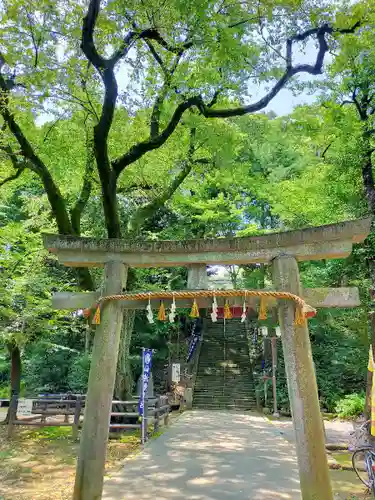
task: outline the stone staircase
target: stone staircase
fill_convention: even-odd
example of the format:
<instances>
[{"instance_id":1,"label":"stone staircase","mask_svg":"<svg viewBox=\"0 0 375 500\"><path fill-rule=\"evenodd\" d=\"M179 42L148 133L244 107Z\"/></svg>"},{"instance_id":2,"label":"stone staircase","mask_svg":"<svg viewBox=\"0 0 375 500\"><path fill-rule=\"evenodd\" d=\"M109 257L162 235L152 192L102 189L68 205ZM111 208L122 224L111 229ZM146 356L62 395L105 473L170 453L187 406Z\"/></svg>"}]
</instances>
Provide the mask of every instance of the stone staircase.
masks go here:
<instances>
[{"instance_id":1,"label":"stone staircase","mask_svg":"<svg viewBox=\"0 0 375 500\"><path fill-rule=\"evenodd\" d=\"M247 340L246 336L245 325L241 323L239 319L232 319L226 322L225 333L223 319L218 319L217 323L212 323L209 318L205 324L193 397L193 408L200 409L220 409L247 410L256 408L256 403L253 379L249 361Z\"/></svg>"}]
</instances>

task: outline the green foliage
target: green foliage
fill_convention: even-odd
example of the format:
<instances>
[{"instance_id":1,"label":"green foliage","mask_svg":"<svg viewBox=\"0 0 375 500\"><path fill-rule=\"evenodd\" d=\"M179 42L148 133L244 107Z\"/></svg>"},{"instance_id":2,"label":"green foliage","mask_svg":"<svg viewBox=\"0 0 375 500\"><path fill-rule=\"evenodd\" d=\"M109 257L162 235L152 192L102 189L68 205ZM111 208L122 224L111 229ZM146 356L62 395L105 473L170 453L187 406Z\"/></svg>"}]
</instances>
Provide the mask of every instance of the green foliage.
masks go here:
<instances>
[{"instance_id":1,"label":"green foliage","mask_svg":"<svg viewBox=\"0 0 375 500\"><path fill-rule=\"evenodd\" d=\"M46 442L51 441L59 440L63 441L72 439L72 432L70 427L66 427L58 426L54 427L52 426L50 427L46 427L30 431L27 434L27 438L34 440L42 440Z\"/></svg>"},{"instance_id":2,"label":"green foliage","mask_svg":"<svg viewBox=\"0 0 375 500\"><path fill-rule=\"evenodd\" d=\"M365 401L365 395L362 391L361 393L355 393L347 395L342 399L337 402L335 410L340 418L344 418L357 417L363 412Z\"/></svg>"},{"instance_id":3,"label":"green foliage","mask_svg":"<svg viewBox=\"0 0 375 500\"><path fill-rule=\"evenodd\" d=\"M5 385L7 386L0 386L0 399L8 399L9 397L9 384Z\"/></svg>"},{"instance_id":4,"label":"green foliage","mask_svg":"<svg viewBox=\"0 0 375 500\"><path fill-rule=\"evenodd\" d=\"M75 393L82 393L86 392L87 385L90 367L91 358L90 354L83 354L75 357L75 358L70 366L68 374L68 386L70 390Z\"/></svg>"},{"instance_id":5,"label":"green foliage","mask_svg":"<svg viewBox=\"0 0 375 500\"><path fill-rule=\"evenodd\" d=\"M25 364L25 376L28 381L29 388L32 394L45 393L67 392L69 389L68 377L70 364L72 364L75 354L68 350L51 347L47 347L42 344L37 344L31 350L29 358Z\"/></svg>"}]
</instances>

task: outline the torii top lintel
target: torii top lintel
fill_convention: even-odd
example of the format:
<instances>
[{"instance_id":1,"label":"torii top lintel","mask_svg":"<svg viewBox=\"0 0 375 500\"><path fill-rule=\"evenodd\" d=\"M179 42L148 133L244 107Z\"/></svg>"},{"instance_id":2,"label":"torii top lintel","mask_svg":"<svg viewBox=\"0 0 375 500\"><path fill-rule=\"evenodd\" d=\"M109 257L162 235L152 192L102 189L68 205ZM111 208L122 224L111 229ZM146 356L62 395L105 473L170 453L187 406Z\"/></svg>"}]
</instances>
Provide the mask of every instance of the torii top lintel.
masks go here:
<instances>
[{"instance_id":1,"label":"torii top lintel","mask_svg":"<svg viewBox=\"0 0 375 500\"><path fill-rule=\"evenodd\" d=\"M371 217L299 230L268 234L252 237L207 239L172 241L130 241L123 239L101 239L47 234L43 235L44 245L49 251L57 254L59 261L67 266L80 267L99 267L112 260L121 261L132 267L165 267L196 264L227 264L268 263L278 255L294 255L298 261L344 258L351 254L353 243L360 243L368 236L371 226Z\"/></svg>"}]
</instances>

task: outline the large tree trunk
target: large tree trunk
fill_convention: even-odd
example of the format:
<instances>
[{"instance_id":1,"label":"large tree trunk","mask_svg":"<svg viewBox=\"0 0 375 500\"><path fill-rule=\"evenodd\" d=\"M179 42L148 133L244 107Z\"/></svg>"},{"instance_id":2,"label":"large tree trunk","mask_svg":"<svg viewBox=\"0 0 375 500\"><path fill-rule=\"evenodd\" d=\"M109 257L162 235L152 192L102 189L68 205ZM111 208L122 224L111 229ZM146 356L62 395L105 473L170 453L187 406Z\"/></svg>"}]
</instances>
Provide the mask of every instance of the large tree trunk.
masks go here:
<instances>
[{"instance_id":1,"label":"large tree trunk","mask_svg":"<svg viewBox=\"0 0 375 500\"><path fill-rule=\"evenodd\" d=\"M11 400L7 415L3 423L5 424L9 422L10 418L14 419L16 415L17 411L18 402L17 398L19 397L21 384L21 376L22 370L21 355L19 347L13 343L12 344L8 344L8 348L11 360L10 381L10 400Z\"/></svg>"},{"instance_id":2,"label":"large tree trunk","mask_svg":"<svg viewBox=\"0 0 375 500\"><path fill-rule=\"evenodd\" d=\"M134 326L135 314L135 310L125 310L124 312L123 323L121 333L119 352L117 367L115 387L115 398L119 400L126 400L132 396L133 381L130 363L130 357L129 355L130 351L131 339Z\"/></svg>"},{"instance_id":3,"label":"large tree trunk","mask_svg":"<svg viewBox=\"0 0 375 500\"><path fill-rule=\"evenodd\" d=\"M369 212L373 217L371 232L367 240L368 253L367 258L367 262L369 273L372 299L374 300L375 286L375 273L374 250L373 248L375 232L375 190L372 160L372 150L369 131L367 123L366 125L363 136L363 143L364 155L362 167L362 175L364 191ZM371 418L371 397L373 378L374 374L370 371L367 371L366 394L364 413L367 420ZM373 358L375 361L375 311L369 312L369 324L371 343Z\"/></svg>"}]
</instances>

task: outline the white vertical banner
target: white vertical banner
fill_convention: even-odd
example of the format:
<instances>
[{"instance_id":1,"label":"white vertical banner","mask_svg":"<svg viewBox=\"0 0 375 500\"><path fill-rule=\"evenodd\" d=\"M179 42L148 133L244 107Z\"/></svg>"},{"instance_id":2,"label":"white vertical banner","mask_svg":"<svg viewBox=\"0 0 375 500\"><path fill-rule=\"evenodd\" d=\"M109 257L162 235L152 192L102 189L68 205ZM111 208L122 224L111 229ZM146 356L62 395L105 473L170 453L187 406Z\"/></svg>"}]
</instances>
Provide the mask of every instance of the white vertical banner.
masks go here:
<instances>
[{"instance_id":1,"label":"white vertical banner","mask_svg":"<svg viewBox=\"0 0 375 500\"><path fill-rule=\"evenodd\" d=\"M172 371L171 378L172 382L176 383L180 382L181 378L180 364L178 363L173 363L172 366Z\"/></svg>"}]
</instances>

